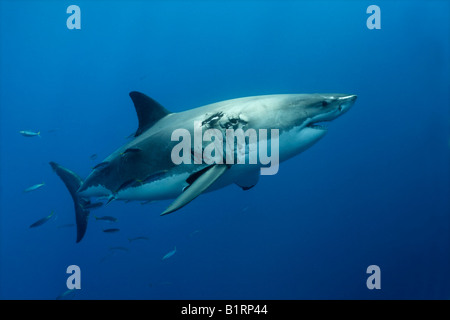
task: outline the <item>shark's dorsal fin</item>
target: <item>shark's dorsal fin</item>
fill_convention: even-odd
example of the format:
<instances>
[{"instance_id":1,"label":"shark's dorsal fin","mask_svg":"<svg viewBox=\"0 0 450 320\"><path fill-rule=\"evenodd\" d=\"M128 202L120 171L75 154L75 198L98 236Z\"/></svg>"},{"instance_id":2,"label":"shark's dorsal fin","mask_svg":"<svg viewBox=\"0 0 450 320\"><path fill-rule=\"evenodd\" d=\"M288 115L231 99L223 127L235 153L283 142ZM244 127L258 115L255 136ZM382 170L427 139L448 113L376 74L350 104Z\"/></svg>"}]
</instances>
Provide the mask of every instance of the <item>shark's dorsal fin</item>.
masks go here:
<instances>
[{"instance_id":1,"label":"shark's dorsal fin","mask_svg":"<svg viewBox=\"0 0 450 320\"><path fill-rule=\"evenodd\" d=\"M217 164L204 168L207 170L201 170L202 174L195 179L172 203L161 215L168 214L177 210L184 206L201 194L228 170L231 166L224 164Z\"/></svg>"},{"instance_id":2,"label":"shark's dorsal fin","mask_svg":"<svg viewBox=\"0 0 450 320\"><path fill-rule=\"evenodd\" d=\"M134 104L137 114L138 118L139 126L134 136L139 136L143 132L149 128L155 123L165 116L170 113L170 112L153 99L142 93L134 91L129 93L129 94Z\"/></svg>"}]
</instances>

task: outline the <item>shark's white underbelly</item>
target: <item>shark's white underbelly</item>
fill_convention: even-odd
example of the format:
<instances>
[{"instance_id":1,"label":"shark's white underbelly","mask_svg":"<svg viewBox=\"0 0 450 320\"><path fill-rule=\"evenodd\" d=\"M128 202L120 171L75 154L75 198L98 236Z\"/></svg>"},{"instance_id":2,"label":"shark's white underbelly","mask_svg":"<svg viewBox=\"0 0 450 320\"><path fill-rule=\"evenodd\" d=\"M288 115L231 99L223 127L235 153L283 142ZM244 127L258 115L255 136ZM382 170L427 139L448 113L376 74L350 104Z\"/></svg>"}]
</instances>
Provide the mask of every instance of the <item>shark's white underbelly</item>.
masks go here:
<instances>
[{"instance_id":1,"label":"shark's white underbelly","mask_svg":"<svg viewBox=\"0 0 450 320\"><path fill-rule=\"evenodd\" d=\"M188 185L186 180L190 175L190 173L183 173L181 174L173 175L166 178L149 183L136 187L130 187L121 191L116 194L115 199L120 200L160 200L173 199L179 196ZM235 165L225 174L221 177L211 186L205 192L213 191L234 183L247 174L254 172L255 168L254 166L243 165Z\"/></svg>"},{"instance_id":2,"label":"shark's white underbelly","mask_svg":"<svg viewBox=\"0 0 450 320\"><path fill-rule=\"evenodd\" d=\"M189 171L182 172L170 175L161 179L137 186L132 186L119 191L115 194L114 198L118 200L160 200L173 199L179 196L188 185L186 179L194 172L198 170L190 168ZM279 158L274 160L283 161L303 151L309 147L322 137L326 133L319 130L305 128L298 130L297 128L280 134L279 153ZM238 182L248 174L254 174L255 170L259 170L261 164L253 165L249 165L248 148L245 160L245 164L239 164L235 163L228 172L221 177L204 192L207 192L219 189L233 183ZM84 196L111 196L112 192L103 186L100 185L89 188L81 194ZM270 150L271 144L269 139L268 146L271 154L275 150ZM258 150L259 148L255 147L249 150ZM205 167L199 166L198 171ZM260 155L255 155L257 159Z\"/></svg>"},{"instance_id":3,"label":"shark's white underbelly","mask_svg":"<svg viewBox=\"0 0 450 320\"><path fill-rule=\"evenodd\" d=\"M186 180L189 176L189 173L179 174L170 176L166 178L154 181L140 186L134 187L130 187L118 192L115 198L119 200L157 200L172 199L177 197L182 192L183 188L187 186Z\"/></svg>"},{"instance_id":4,"label":"shark's white underbelly","mask_svg":"<svg viewBox=\"0 0 450 320\"><path fill-rule=\"evenodd\" d=\"M130 187L120 191L115 195L115 199L120 200L158 200L173 199L179 196L188 185L186 179L193 173L186 172L175 174L140 186ZM283 161L305 150L318 140L318 133L320 137L326 132L319 132L316 130L307 128L302 130L292 130L288 132L284 132L280 137L279 162ZM230 170L205 191L208 192L219 189L241 180L243 176L254 173L255 169L259 170L260 165L248 166L249 158L247 153L245 164L234 164Z\"/></svg>"}]
</instances>

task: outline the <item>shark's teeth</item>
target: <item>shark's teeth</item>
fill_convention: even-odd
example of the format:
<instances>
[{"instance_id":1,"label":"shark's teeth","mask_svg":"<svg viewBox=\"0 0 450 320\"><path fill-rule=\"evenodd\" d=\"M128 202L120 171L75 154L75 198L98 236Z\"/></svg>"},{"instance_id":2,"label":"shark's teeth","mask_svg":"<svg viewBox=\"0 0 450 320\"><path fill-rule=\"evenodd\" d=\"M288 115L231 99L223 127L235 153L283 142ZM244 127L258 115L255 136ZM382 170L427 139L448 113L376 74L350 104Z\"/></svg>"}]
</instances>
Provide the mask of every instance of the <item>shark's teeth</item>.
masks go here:
<instances>
[{"instance_id":1,"label":"shark's teeth","mask_svg":"<svg viewBox=\"0 0 450 320\"><path fill-rule=\"evenodd\" d=\"M328 127L326 125L318 124L309 124L307 127L315 129L328 130Z\"/></svg>"}]
</instances>

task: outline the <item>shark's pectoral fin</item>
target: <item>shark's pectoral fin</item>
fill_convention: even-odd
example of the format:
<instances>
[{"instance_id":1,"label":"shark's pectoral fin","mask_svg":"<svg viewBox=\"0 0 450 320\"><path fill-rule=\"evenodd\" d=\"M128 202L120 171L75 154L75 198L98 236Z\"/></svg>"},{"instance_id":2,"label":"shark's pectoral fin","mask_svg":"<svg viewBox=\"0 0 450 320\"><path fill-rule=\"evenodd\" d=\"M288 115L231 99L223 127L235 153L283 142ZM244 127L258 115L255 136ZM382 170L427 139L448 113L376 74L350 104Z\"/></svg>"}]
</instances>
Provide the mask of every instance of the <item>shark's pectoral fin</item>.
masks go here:
<instances>
[{"instance_id":1,"label":"shark's pectoral fin","mask_svg":"<svg viewBox=\"0 0 450 320\"><path fill-rule=\"evenodd\" d=\"M139 136L143 132L149 128L155 123L170 113L170 112L153 99L140 92L133 91L129 93L129 94L134 104L137 114L138 118L139 126L134 136Z\"/></svg>"},{"instance_id":2,"label":"shark's pectoral fin","mask_svg":"<svg viewBox=\"0 0 450 320\"><path fill-rule=\"evenodd\" d=\"M197 177L190 185L189 187L184 190L182 194L177 197L172 203L161 215L168 214L177 210L184 206L201 194L228 170L230 166L225 164L216 164L201 170L202 174Z\"/></svg>"},{"instance_id":3,"label":"shark's pectoral fin","mask_svg":"<svg viewBox=\"0 0 450 320\"><path fill-rule=\"evenodd\" d=\"M236 184L244 190L248 190L252 188L256 185L259 180L260 174L260 170L259 168L247 174L239 176L239 177L235 182Z\"/></svg>"}]
</instances>

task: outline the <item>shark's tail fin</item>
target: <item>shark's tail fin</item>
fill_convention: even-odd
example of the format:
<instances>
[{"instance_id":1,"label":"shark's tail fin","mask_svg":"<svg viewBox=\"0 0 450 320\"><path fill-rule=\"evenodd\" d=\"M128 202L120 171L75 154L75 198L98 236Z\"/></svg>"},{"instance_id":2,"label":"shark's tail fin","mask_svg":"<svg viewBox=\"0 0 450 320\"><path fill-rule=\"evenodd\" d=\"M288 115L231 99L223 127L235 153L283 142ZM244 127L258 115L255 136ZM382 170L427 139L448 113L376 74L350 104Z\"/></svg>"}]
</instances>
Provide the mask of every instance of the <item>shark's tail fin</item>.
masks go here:
<instances>
[{"instance_id":1,"label":"shark's tail fin","mask_svg":"<svg viewBox=\"0 0 450 320\"><path fill-rule=\"evenodd\" d=\"M78 195L77 191L80 187L82 185L83 181L77 174L61 166L54 162L50 162L50 165L56 173L61 179L64 183L71 195L73 199L75 207L76 220L77 230L77 237L76 241L77 243L81 241L86 231L87 225L87 221L89 214L89 210L84 209L83 205L87 203L87 201Z\"/></svg>"}]
</instances>

